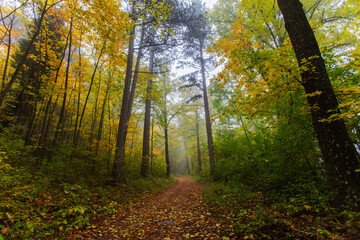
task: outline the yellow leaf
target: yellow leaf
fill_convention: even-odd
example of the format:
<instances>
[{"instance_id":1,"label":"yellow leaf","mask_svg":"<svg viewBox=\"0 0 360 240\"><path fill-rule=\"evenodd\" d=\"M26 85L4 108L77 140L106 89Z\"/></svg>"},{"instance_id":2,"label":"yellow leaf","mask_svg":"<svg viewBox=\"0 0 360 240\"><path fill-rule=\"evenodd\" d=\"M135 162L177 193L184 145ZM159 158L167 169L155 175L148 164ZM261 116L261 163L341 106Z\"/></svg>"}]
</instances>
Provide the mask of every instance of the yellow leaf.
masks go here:
<instances>
[{"instance_id":1,"label":"yellow leaf","mask_svg":"<svg viewBox=\"0 0 360 240\"><path fill-rule=\"evenodd\" d=\"M309 211L311 208L312 207L308 205L304 205L304 209L305 207L306 211Z\"/></svg>"}]
</instances>

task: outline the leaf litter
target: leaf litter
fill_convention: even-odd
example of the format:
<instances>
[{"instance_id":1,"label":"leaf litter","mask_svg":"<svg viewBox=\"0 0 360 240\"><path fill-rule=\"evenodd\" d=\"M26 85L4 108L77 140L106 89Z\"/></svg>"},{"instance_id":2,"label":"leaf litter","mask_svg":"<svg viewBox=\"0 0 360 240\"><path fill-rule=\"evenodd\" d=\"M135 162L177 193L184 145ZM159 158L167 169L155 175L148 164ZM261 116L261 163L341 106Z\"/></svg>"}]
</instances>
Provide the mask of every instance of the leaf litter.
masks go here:
<instances>
[{"instance_id":1,"label":"leaf litter","mask_svg":"<svg viewBox=\"0 0 360 240\"><path fill-rule=\"evenodd\" d=\"M179 177L175 184L164 190L151 195L147 198L137 203L130 204L127 209L119 212L118 215L106 219L98 220L92 223L91 227L77 234L76 236L72 235L71 238L82 239L179 239L228 239L230 238L221 234L225 232L231 232L231 226L220 220L213 217L206 205L203 202L200 194L201 186L192 179Z\"/></svg>"}]
</instances>

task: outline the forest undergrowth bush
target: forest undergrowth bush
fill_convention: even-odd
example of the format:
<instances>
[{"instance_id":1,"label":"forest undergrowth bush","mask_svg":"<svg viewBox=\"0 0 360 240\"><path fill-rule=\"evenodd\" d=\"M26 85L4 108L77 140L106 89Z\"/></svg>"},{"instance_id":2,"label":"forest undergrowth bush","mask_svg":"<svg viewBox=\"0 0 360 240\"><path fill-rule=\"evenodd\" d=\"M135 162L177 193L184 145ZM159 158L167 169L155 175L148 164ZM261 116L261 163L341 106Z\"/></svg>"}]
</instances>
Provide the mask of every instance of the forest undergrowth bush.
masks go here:
<instances>
[{"instance_id":1,"label":"forest undergrowth bush","mask_svg":"<svg viewBox=\"0 0 360 240\"><path fill-rule=\"evenodd\" d=\"M0 158L0 240L7 239L48 239L65 237L67 232L90 226L92 220L105 215L114 214L127 204L144 198L151 193L159 190L173 183L175 179L155 176L146 179L127 177L124 182L117 186L107 186L104 180L100 181L101 177L106 179L105 171L98 166L93 166L83 161L84 158L72 155L70 150L65 148L55 155L50 162L44 163L42 167L34 171L33 164L37 161L32 157L33 149L25 146L23 141L10 138L6 140L1 136ZM98 171L97 175L91 176L84 169L94 174ZM90 154L84 152L80 153L85 156ZM94 157L87 160L94 160ZM95 159L96 162L102 159Z\"/></svg>"},{"instance_id":2,"label":"forest undergrowth bush","mask_svg":"<svg viewBox=\"0 0 360 240\"><path fill-rule=\"evenodd\" d=\"M357 238L360 233L360 222L359 213L349 211L347 206L333 207L333 194L321 169L321 164L316 163L319 159L317 154L309 155L304 154L314 152L310 145L306 146L286 140L286 144L280 144L284 139L257 135L252 137L250 145L245 137L232 132L222 131L216 140L217 158L215 181L204 178L199 179L207 185L203 193L205 200L213 214L230 222L236 235L241 239L328 239ZM233 149L227 152L223 149Z\"/></svg>"}]
</instances>

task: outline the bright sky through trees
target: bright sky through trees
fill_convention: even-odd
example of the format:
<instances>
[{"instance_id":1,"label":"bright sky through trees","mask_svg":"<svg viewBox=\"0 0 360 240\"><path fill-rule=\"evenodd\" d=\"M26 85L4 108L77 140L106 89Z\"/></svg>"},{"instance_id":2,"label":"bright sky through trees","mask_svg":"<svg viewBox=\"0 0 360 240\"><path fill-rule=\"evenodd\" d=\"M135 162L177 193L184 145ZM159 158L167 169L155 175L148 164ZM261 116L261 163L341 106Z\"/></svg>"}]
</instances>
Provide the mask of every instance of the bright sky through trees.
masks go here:
<instances>
[{"instance_id":1,"label":"bright sky through trees","mask_svg":"<svg viewBox=\"0 0 360 240\"><path fill-rule=\"evenodd\" d=\"M213 8L211 7L218 1L216 0L205 0L203 1L209 8Z\"/></svg>"}]
</instances>

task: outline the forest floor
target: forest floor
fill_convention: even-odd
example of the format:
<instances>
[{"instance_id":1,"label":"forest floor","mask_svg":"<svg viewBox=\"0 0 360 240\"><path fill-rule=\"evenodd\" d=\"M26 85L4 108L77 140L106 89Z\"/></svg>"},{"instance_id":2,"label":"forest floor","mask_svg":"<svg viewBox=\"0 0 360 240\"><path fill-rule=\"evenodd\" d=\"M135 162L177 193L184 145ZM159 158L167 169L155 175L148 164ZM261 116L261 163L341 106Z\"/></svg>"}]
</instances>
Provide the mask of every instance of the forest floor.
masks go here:
<instances>
[{"instance_id":1,"label":"forest floor","mask_svg":"<svg viewBox=\"0 0 360 240\"><path fill-rule=\"evenodd\" d=\"M221 237L221 233L229 232L229 225L214 218L206 206L203 202L200 194L201 186L193 180L188 178L179 177L175 184L164 190L151 195L142 201L131 204L125 209L121 210L117 215L113 216L109 219L98 219L92 223L91 227L75 235L71 235L69 239L167 239L230 239L227 237Z\"/></svg>"}]
</instances>

